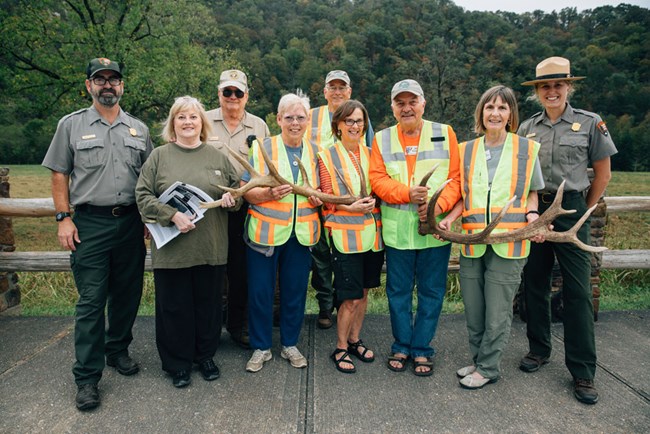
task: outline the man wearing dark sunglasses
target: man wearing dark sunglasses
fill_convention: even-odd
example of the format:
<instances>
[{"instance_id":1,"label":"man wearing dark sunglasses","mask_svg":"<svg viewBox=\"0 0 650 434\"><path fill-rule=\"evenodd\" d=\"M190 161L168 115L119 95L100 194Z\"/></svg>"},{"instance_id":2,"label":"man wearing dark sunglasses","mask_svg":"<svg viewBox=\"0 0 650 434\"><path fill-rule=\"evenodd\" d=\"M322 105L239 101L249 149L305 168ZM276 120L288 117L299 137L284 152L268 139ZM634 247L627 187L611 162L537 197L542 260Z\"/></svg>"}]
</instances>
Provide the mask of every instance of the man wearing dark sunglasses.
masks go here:
<instances>
[{"instance_id":1,"label":"man wearing dark sunglasses","mask_svg":"<svg viewBox=\"0 0 650 434\"><path fill-rule=\"evenodd\" d=\"M246 111L245 109L249 96L246 73L232 68L221 73L218 91L220 107L206 113L208 119L211 123L213 135L209 137L207 142L222 150L229 158L241 177L244 170L240 163L230 156L226 146L237 152L247 160L249 147L246 138L254 134L260 140L270 135L268 127L262 119ZM243 241L244 222L249 208L245 202L239 211L230 213L228 233L229 241L227 273L228 284L224 286L227 292L225 321L227 329L234 341L244 348L249 348L247 312L248 308L248 298L245 243Z\"/></svg>"}]
</instances>

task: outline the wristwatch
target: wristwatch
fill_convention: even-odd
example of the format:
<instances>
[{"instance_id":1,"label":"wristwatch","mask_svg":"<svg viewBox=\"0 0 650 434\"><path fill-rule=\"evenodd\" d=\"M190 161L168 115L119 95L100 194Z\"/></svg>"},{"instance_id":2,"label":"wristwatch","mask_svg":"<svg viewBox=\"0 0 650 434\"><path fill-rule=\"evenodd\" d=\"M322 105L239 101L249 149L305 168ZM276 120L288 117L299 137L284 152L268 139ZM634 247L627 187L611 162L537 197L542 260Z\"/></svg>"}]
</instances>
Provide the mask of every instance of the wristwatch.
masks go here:
<instances>
[{"instance_id":1,"label":"wristwatch","mask_svg":"<svg viewBox=\"0 0 650 434\"><path fill-rule=\"evenodd\" d=\"M70 217L71 217L71 214L68 212L58 212L55 216L56 221L59 222L63 221L65 218Z\"/></svg>"}]
</instances>

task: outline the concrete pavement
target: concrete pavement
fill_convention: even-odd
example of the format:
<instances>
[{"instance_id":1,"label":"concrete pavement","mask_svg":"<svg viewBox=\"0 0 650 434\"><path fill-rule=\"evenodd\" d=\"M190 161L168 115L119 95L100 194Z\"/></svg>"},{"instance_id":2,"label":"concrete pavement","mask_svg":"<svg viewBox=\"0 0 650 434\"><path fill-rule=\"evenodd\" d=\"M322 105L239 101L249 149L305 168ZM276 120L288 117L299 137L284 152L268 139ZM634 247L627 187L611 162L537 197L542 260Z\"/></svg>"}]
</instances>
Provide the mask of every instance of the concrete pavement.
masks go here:
<instances>
[{"instance_id":1,"label":"concrete pavement","mask_svg":"<svg viewBox=\"0 0 650 434\"><path fill-rule=\"evenodd\" d=\"M190 387L176 390L161 369L154 341L154 318L138 317L130 354L142 364L140 374L126 378L108 367L100 384L101 406L92 412L82 413L73 406L76 390L70 369L74 359L72 317L22 317L0 316L0 433L218 433L345 433L368 432L393 433L442 432L581 433L638 433L650 431L650 311L626 312L602 312L595 326L599 358L596 382L601 397L597 406L583 405L573 398L570 375L563 364L562 324L553 325L554 352L550 363L534 374L525 374L517 368L519 358L527 351L525 324L516 318L502 364L502 377L498 382L475 392L459 388L454 370L470 363L463 315L442 315L434 345L437 350L433 377L415 377L411 370L397 374L386 369L386 360L391 341L390 322L388 316L369 316L364 326L363 340L378 354L375 363L356 363L358 373L351 375L338 373L329 357L335 342L335 329L319 330L314 316L307 317L299 346L310 362L308 369L295 369L279 356L278 333L276 329L274 357L259 373L251 374L243 369L251 352L238 348L224 332L216 360L221 370L221 379L206 383L195 370Z\"/></svg>"}]
</instances>

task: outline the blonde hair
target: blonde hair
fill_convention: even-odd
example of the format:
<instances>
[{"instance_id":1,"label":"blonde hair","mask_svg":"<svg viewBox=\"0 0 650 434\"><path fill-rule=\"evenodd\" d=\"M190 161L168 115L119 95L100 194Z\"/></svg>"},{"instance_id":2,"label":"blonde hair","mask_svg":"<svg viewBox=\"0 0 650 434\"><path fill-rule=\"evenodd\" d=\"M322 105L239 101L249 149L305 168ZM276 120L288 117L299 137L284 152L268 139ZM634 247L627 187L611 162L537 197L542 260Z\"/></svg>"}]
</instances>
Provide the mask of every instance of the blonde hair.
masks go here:
<instances>
[{"instance_id":1,"label":"blonde hair","mask_svg":"<svg viewBox=\"0 0 650 434\"><path fill-rule=\"evenodd\" d=\"M506 126L506 130L509 132L514 132L518 129L519 123L518 105L513 90L503 85L498 85L489 89L483 93L476 107L474 117L475 122L474 127L474 131L478 134L484 134L486 130L483 121L483 110L485 105L489 102L493 101L498 97L507 104L510 110L510 117Z\"/></svg>"},{"instance_id":2,"label":"blonde hair","mask_svg":"<svg viewBox=\"0 0 650 434\"><path fill-rule=\"evenodd\" d=\"M200 137L201 142L205 142L207 139L211 131L211 126L208 120L204 106L198 99L197 99L188 95L176 98L170 110L167 118L163 125L161 136L166 142L174 142L176 139L176 135L174 129L174 119L179 112L186 111L192 109L197 111L202 122Z\"/></svg>"}]
</instances>

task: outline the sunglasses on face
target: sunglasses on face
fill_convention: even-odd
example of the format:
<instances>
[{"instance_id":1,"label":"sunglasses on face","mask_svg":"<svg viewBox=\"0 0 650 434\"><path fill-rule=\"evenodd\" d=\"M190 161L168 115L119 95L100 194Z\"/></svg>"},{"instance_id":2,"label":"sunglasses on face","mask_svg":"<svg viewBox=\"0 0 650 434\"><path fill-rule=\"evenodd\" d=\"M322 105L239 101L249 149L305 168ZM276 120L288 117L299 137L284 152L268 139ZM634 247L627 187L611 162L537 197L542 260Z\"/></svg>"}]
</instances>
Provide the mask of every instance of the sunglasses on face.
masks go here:
<instances>
[{"instance_id":1,"label":"sunglasses on face","mask_svg":"<svg viewBox=\"0 0 650 434\"><path fill-rule=\"evenodd\" d=\"M227 88L222 90L222 95L227 98L231 97L234 93L236 97L236 98L240 99L244 97L245 93L242 91L238 89L234 90Z\"/></svg>"}]
</instances>

